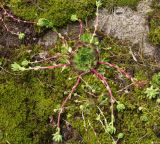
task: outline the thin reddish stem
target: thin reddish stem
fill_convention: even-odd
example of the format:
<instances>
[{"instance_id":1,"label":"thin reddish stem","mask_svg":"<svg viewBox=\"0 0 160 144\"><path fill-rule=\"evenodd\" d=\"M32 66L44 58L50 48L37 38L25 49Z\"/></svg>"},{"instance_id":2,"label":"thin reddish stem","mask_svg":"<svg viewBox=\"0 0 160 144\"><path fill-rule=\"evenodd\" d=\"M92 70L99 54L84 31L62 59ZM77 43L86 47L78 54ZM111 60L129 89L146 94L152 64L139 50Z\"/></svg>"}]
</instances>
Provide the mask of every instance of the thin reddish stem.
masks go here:
<instances>
[{"instance_id":1,"label":"thin reddish stem","mask_svg":"<svg viewBox=\"0 0 160 144\"><path fill-rule=\"evenodd\" d=\"M71 91L67 97L66 97L62 103L60 110L58 114L57 127L60 128L60 126L61 114L63 113L64 107L67 102L71 97L74 92L78 86L81 80L81 76L87 73L83 73L78 76L76 84L73 86Z\"/></svg>"},{"instance_id":2,"label":"thin reddish stem","mask_svg":"<svg viewBox=\"0 0 160 144\"><path fill-rule=\"evenodd\" d=\"M134 81L132 76L130 75L122 69L117 66L117 65L106 62L97 62L100 64L106 65L110 67L116 68L119 72L126 76L126 78L130 79L132 82Z\"/></svg>"},{"instance_id":3,"label":"thin reddish stem","mask_svg":"<svg viewBox=\"0 0 160 144\"><path fill-rule=\"evenodd\" d=\"M111 103L114 103L116 100L113 96L111 89L105 77L99 73L94 69L92 69L91 72L95 74L97 78L99 78L106 88L109 93L109 95L111 99Z\"/></svg>"},{"instance_id":4,"label":"thin reddish stem","mask_svg":"<svg viewBox=\"0 0 160 144\"><path fill-rule=\"evenodd\" d=\"M45 58L39 61L30 62L31 64L40 63L45 61L49 61L50 60L59 58L61 55L60 53L56 53L54 56L47 58Z\"/></svg>"},{"instance_id":5,"label":"thin reddish stem","mask_svg":"<svg viewBox=\"0 0 160 144\"><path fill-rule=\"evenodd\" d=\"M15 21L17 21L19 24L21 22L31 24L36 24L36 22L27 21L19 19L15 17L11 14L7 12L7 11L3 6L2 8L4 12L4 15L6 15L11 18Z\"/></svg>"},{"instance_id":6,"label":"thin reddish stem","mask_svg":"<svg viewBox=\"0 0 160 144\"><path fill-rule=\"evenodd\" d=\"M99 78L106 88L109 94L111 101L110 99L111 105L111 120L112 118L111 122L112 120L112 126L114 121L113 119L114 115L114 103L116 100L113 96L111 89L105 77L99 73L94 69L92 69L91 72L95 74L97 78Z\"/></svg>"},{"instance_id":7,"label":"thin reddish stem","mask_svg":"<svg viewBox=\"0 0 160 144\"><path fill-rule=\"evenodd\" d=\"M2 17L0 20L1 20L4 26L7 31L14 35L17 35L18 37L19 33L14 32L9 29L3 19Z\"/></svg>"},{"instance_id":8,"label":"thin reddish stem","mask_svg":"<svg viewBox=\"0 0 160 144\"><path fill-rule=\"evenodd\" d=\"M30 67L29 70L34 70L47 69L51 69L63 67L69 66L71 64L58 64L53 66L49 66L39 67L40 66L34 67Z\"/></svg>"},{"instance_id":9,"label":"thin reddish stem","mask_svg":"<svg viewBox=\"0 0 160 144\"><path fill-rule=\"evenodd\" d=\"M82 33L83 27L83 25L82 20L79 20L80 27L79 30L79 39Z\"/></svg>"}]
</instances>

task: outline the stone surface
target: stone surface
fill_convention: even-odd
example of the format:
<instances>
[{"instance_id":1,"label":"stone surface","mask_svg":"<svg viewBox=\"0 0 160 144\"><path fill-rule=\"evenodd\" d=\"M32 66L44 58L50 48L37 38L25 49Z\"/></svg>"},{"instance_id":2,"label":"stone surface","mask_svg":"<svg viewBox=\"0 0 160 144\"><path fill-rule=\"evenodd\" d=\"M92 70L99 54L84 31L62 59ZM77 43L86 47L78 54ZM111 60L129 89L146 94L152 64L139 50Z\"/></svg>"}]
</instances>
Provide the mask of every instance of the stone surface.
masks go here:
<instances>
[{"instance_id":1,"label":"stone surface","mask_svg":"<svg viewBox=\"0 0 160 144\"><path fill-rule=\"evenodd\" d=\"M54 45L57 41L58 36L56 32L50 31L48 32L44 35L44 36L39 39L38 43L39 45L43 45L47 47L50 46Z\"/></svg>"},{"instance_id":2,"label":"stone surface","mask_svg":"<svg viewBox=\"0 0 160 144\"><path fill-rule=\"evenodd\" d=\"M143 0L145 1L141 1L137 7L137 11L133 11L131 8L125 7L117 7L112 14L108 13L109 12L105 9L100 10L99 17L99 29L107 35L110 35L117 38L121 40L127 40L134 44L138 44L143 51L146 55L154 55L155 48L150 44L148 42L147 37L149 30L147 19L147 13L151 11L152 10L150 6L151 4L151 0Z\"/></svg>"}]
</instances>

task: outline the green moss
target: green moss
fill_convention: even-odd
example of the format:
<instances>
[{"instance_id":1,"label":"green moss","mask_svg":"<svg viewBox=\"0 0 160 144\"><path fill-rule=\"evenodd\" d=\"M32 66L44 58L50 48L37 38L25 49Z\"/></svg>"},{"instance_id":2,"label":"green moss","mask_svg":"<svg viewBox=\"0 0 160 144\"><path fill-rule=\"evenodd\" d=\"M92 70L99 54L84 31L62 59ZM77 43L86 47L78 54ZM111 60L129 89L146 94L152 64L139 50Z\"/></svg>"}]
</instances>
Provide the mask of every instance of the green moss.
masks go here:
<instances>
[{"instance_id":1,"label":"green moss","mask_svg":"<svg viewBox=\"0 0 160 144\"><path fill-rule=\"evenodd\" d=\"M149 23L150 27L149 38L150 42L154 44L154 45L158 45L159 47L160 43L160 15L159 8L160 10L159 1L155 0L152 2L152 7L154 10L150 13L149 14Z\"/></svg>"},{"instance_id":2,"label":"green moss","mask_svg":"<svg viewBox=\"0 0 160 144\"><path fill-rule=\"evenodd\" d=\"M158 26L156 26L155 22L156 21L152 19L151 23L150 21L151 27L149 34L149 38L150 42L151 42L155 45L159 45L160 43L160 25Z\"/></svg>"},{"instance_id":3,"label":"green moss","mask_svg":"<svg viewBox=\"0 0 160 144\"><path fill-rule=\"evenodd\" d=\"M153 84L158 87L160 86L160 71L159 73L155 73L152 77L152 84Z\"/></svg>"},{"instance_id":4,"label":"green moss","mask_svg":"<svg viewBox=\"0 0 160 144\"><path fill-rule=\"evenodd\" d=\"M70 19L70 18L72 14L76 14L78 17L79 18L84 20L86 17L93 16L95 11L95 6L96 0L77 0L73 2L69 0L55 0L45 1L43 0L33 1L17 0L19 1L13 0L7 0L6 2L5 0L5 5L9 6L9 7L14 14L19 17L26 20L34 21L38 21L38 19L43 18L45 18L49 20L53 23L53 25L57 27L62 26L71 20ZM116 6L129 6L133 8L135 8L137 4L140 0L119 0L115 1L109 0L102 0L103 6L109 8Z\"/></svg>"},{"instance_id":5,"label":"green moss","mask_svg":"<svg viewBox=\"0 0 160 144\"><path fill-rule=\"evenodd\" d=\"M36 21L40 18L45 18L51 21L54 25L55 26L61 26L65 24L65 23L69 21L72 14L76 14L79 18L83 19L87 17L87 16L91 16L95 8L95 0L83 0L72 2L69 0L57 0L47 1L39 0L35 2L31 1L30 2L24 1L15 1L9 0L5 3L10 7L14 14L24 19L29 20Z\"/></svg>"},{"instance_id":6,"label":"green moss","mask_svg":"<svg viewBox=\"0 0 160 144\"><path fill-rule=\"evenodd\" d=\"M106 7L108 8L112 8L116 6L128 6L134 9L136 9L136 7L140 1L141 0L114 0L116 1L110 0L103 0Z\"/></svg>"}]
</instances>

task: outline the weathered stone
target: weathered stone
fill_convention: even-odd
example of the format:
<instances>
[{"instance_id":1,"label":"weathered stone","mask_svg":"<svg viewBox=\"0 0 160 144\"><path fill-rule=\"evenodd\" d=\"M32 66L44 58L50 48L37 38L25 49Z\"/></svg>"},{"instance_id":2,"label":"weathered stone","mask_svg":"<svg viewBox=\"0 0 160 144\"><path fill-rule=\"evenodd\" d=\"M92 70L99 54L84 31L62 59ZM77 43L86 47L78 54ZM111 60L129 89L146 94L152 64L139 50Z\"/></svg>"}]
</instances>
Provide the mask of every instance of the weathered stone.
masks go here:
<instances>
[{"instance_id":1,"label":"weathered stone","mask_svg":"<svg viewBox=\"0 0 160 144\"><path fill-rule=\"evenodd\" d=\"M111 14L105 9L100 10L99 15L99 29L107 35L110 35L117 38L121 40L127 40L134 44L138 44L143 51L145 55L154 55L155 48L150 44L149 45L148 38L149 28L147 22L147 13L151 11L152 10L150 6L151 4L151 0L147 0L140 2L138 6L137 7L137 11L133 11L131 8L125 7L119 7L115 8L114 12Z\"/></svg>"},{"instance_id":2,"label":"weathered stone","mask_svg":"<svg viewBox=\"0 0 160 144\"><path fill-rule=\"evenodd\" d=\"M50 31L49 32L45 34L42 38L39 39L38 43L39 45L43 45L47 47L50 46L54 45L57 41L57 39L58 37L56 32Z\"/></svg>"}]
</instances>

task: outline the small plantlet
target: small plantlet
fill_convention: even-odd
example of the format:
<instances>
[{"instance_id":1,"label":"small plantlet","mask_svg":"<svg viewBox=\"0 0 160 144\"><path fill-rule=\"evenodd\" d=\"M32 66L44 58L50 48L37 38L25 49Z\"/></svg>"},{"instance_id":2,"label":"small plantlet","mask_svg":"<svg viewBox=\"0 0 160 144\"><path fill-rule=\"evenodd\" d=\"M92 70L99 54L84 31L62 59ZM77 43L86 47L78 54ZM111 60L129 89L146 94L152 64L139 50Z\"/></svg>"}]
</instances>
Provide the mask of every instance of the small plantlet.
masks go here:
<instances>
[{"instance_id":1,"label":"small plantlet","mask_svg":"<svg viewBox=\"0 0 160 144\"><path fill-rule=\"evenodd\" d=\"M118 112L122 112L126 109L125 108L124 104L123 104L118 101L117 102L117 106L116 107L118 111Z\"/></svg>"},{"instance_id":2,"label":"small plantlet","mask_svg":"<svg viewBox=\"0 0 160 144\"><path fill-rule=\"evenodd\" d=\"M30 62L27 60L25 60L21 62L21 65L24 66L28 66Z\"/></svg>"},{"instance_id":3,"label":"small plantlet","mask_svg":"<svg viewBox=\"0 0 160 144\"><path fill-rule=\"evenodd\" d=\"M124 133L119 133L118 135L118 139L122 139L124 137Z\"/></svg>"},{"instance_id":4,"label":"small plantlet","mask_svg":"<svg viewBox=\"0 0 160 144\"><path fill-rule=\"evenodd\" d=\"M100 0L98 1L96 1L96 6L98 7L102 6L102 4Z\"/></svg>"},{"instance_id":5,"label":"small plantlet","mask_svg":"<svg viewBox=\"0 0 160 144\"><path fill-rule=\"evenodd\" d=\"M157 96L160 92L159 93L159 88L154 88L153 85L151 87L147 88L145 92L144 92L149 99L153 99L157 97Z\"/></svg>"},{"instance_id":6,"label":"small plantlet","mask_svg":"<svg viewBox=\"0 0 160 144\"><path fill-rule=\"evenodd\" d=\"M18 38L20 39L18 40L23 40L25 37L25 33L21 33L23 32L19 33Z\"/></svg>"},{"instance_id":7,"label":"small plantlet","mask_svg":"<svg viewBox=\"0 0 160 144\"><path fill-rule=\"evenodd\" d=\"M11 67L13 71L25 71L26 69L26 68L19 65L18 63L14 62L15 63L11 64Z\"/></svg>"},{"instance_id":8,"label":"small plantlet","mask_svg":"<svg viewBox=\"0 0 160 144\"><path fill-rule=\"evenodd\" d=\"M106 126L106 132L112 135L115 134L116 130L116 129L112 124L111 122L110 124Z\"/></svg>"},{"instance_id":9,"label":"small plantlet","mask_svg":"<svg viewBox=\"0 0 160 144\"><path fill-rule=\"evenodd\" d=\"M147 116L148 115L142 115L140 118L141 121L143 122L147 122L149 120Z\"/></svg>"},{"instance_id":10,"label":"small plantlet","mask_svg":"<svg viewBox=\"0 0 160 144\"><path fill-rule=\"evenodd\" d=\"M50 28L53 27L53 23L48 20L49 19L44 18L40 18L37 23L37 26L42 27Z\"/></svg>"},{"instance_id":11,"label":"small plantlet","mask_svg":"<svg viewBox=\"0 0 160 144\"><path fill-rule=\"evenodd\" d=\"M154 75L153 75L152 79L152 83L157 86L160 86L160 72L158 73Z\"/></svg>"},{"instance_id":12,"label":"small plantlet","mask_svg":"<svg viewBox=\"0 0 160 144\"><path fill-rule=\"evenodd\" d=\"M73 14L72 16L71 14L71 21L74 21L72 22L78 21L77 15Z\"/></svg>"},{"instance_id":13,"label":"small plantlet","mask_svg":"<svg viewBox=\"0 0 160 144\"><path fill-rule=\"evenodd\" d=\"M76 70L83 71L88 71L93 68L96 67L97 63L97 58L96 53L94 49L90 47L84 47L86 46L79 48L78 49L73 57L73 64Z\"/></svg>"},{"instance_id":14,"label":"small plantlet","mask_svg":"<svg viewBox=\"0 0 160 144\"><path fill-rule=\"evenodd\" d=\"M53 141L58 142L62 142L62 135L60 133L60 129L58 127L56 133L53 134Z\"/></svg>"},{"instance_id":15,"label":"small plantlet","mask_svg":"<svg viewBox=\"0 0 160 144\"><path fill-rule=\"evenodd\" d=\"M90 43L90 40L92 39L92 34L90 33L85 33L80 36L80 40L87 43ZM99 43L98 38L94 37L93 40L92 42L91 40L91 44L92 43L96 45L100 44Z\"/></svg>"}]
</instances>

